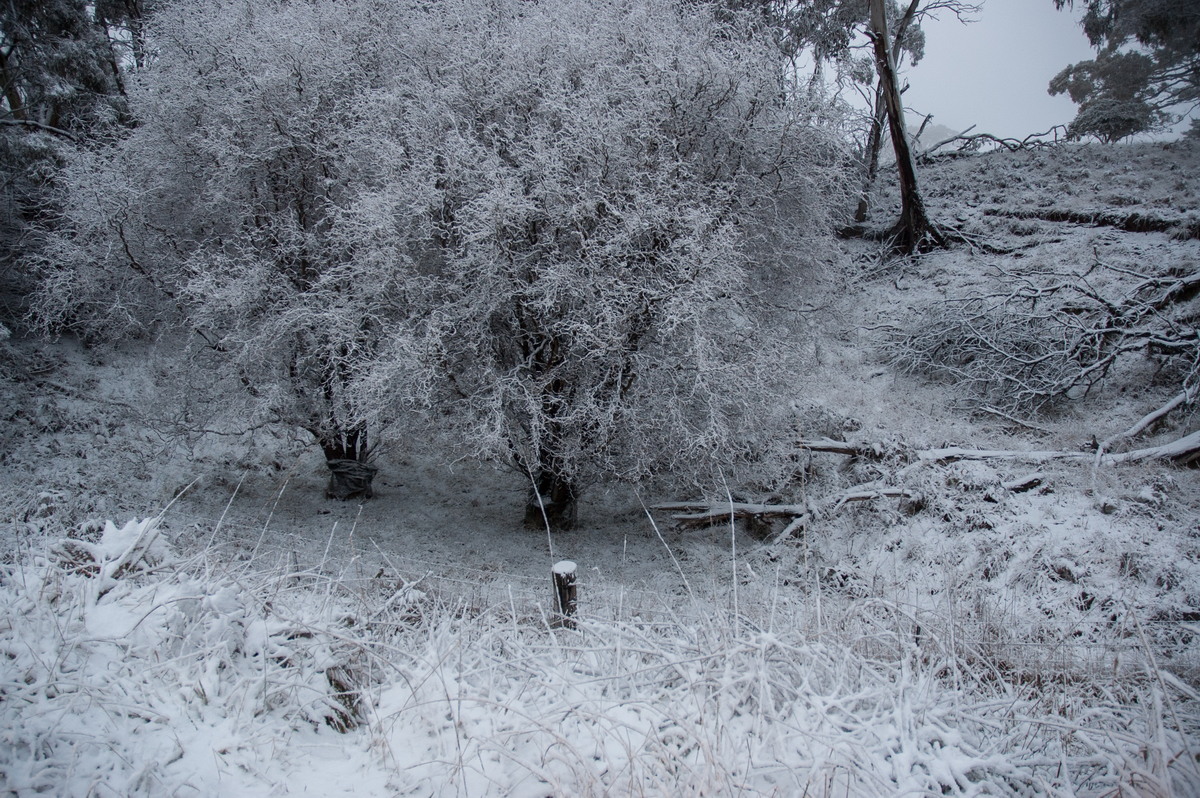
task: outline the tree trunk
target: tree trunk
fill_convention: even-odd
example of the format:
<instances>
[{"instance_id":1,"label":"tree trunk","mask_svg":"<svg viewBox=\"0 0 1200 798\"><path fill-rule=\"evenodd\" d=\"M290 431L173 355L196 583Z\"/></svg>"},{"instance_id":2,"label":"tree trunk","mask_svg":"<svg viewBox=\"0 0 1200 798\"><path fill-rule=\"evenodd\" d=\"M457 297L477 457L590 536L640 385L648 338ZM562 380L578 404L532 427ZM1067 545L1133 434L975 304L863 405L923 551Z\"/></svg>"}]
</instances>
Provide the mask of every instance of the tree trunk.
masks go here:
<instances>
[{"instance_id":1,"label":"tree trunk","mask_svg":"<svg viewBox=\"0 0 1200 798\"><path fill-rule=\"evenodd\" d=\"M886 118L886 110L883 94L882 82L877 82L872 118L872 123L867 144L866 161L866 168L860 200L855 212L854 222L861 226L866 220L870 207L870 194L877 175L883 140L883 128Z\"/></svg>"},{"instance_id":2,"label":"tree trunk","mask_svg":"<svg viewBox=\"0 0 1200 798\"><path fill-rule=\"evenodd\" d=\"M330 478L326 491L326 497L347 500L354 498L370 499L373 495L373 479L378 470L367 463L368 447L367 433L363 427L355 427L350 430L340 431L331 435L327 432L318 436L330 473Z\"/></svg>"},{"instance_id":3,"label":"tree trunk","mask_svg":"<svg viewBox=\"0 0 1200 798\"><path fill-rule=\"evenodd\" d=\"M900 91L891 49L889 45L885 0L870 0L871 20L870 36L873 46L877 70L883 92L890 133L896 158L901 197L901 217L889 233L895 249L910 254L946 244L944 237L929 220L918 187L916 172L908 140Z\"/></svg>"},{"instance_id":4,"label":"tree trunk","mask_svg":"<svg viewBox=\"0 0 1200 798\"><path fill-rule=\"evenodd\" d=\"M548 525L552 531L567 531L574 528L577 520L577 487L573 481L562 474L562 468L556 456L542 448L539 452L539 468L533 476L533 488L526 506L524 521L526 528L541 529Z\"/></svg>"}]
</instances>

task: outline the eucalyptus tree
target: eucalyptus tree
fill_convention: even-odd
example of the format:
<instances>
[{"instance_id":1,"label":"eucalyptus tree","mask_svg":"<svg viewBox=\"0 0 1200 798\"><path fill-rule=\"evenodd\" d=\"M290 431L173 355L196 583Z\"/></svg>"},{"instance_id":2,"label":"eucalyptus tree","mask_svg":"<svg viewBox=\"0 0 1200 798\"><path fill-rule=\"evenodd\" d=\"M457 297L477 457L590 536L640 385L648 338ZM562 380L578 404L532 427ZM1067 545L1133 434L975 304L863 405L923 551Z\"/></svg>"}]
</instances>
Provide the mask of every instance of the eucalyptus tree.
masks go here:
<instances>
[{"instance_id":1,"label":"eucalyptus tree","mask_svg":"<svg viewBox=\"0 0 1200 798\"><path fill-rule=\"evenodd\" d=\"M1096 51L1096 58L1067 66L1049 83L1050 94L1068 94L1079 107L1070 129L1076 136L1093 136L1103 141L1115 141L1138 133L1161 129L1200 106L1200 13L1194 0L1079 0L1084 9L1082 28ZM1072 0L1054 0L1059 9L1076 5Z\"/></svg>"}]
</instances>

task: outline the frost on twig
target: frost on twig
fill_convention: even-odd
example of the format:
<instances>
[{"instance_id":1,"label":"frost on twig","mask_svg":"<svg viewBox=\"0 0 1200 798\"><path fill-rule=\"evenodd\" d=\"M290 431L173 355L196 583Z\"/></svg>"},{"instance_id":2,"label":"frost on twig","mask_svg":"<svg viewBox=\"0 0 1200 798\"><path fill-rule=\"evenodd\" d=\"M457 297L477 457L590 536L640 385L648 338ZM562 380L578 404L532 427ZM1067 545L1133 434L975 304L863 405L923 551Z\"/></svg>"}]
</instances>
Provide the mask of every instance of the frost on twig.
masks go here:
<instances>
[{"instance_id":1,"label":"frost on twig","mask_svg":"<svg viewBox=\"0 0 1200 798\"><path fill-rule=\"evenodd\" d=\"M1068 400L1082 398L1108 378L1120 364L1140 358L1153 362L1162 378L1173 381L1186 397L1169 409L1190 405L1200 374L1200 340L1194 322L1200 290L1200 272L1139 274L1099 264L1080 275L1046 270L1020 274L1001 270L995 275L1006 290L943 301L917 312L886 335L881 347L892 362L904 371L954 383L967 408L1017 418L1034 416Z\"/></svg>"}]
</instances>

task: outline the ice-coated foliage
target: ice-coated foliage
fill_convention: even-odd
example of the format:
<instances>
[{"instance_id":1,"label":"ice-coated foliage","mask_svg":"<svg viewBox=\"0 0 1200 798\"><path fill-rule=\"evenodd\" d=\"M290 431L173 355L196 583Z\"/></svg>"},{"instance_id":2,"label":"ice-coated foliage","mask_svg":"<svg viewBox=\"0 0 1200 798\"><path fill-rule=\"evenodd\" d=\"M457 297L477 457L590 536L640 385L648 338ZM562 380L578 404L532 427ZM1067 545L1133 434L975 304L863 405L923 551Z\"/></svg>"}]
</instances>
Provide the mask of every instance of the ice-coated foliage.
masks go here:
<instances>
[{"instance_id":1,"label":"ice-coated foliage","mask_svg":"<svg viewBox=\"0 0 1200 798\"><path fill-rule=\"evenodd\" d=\"M748 269L808 268L826 246L833 197L841 183L841 152L823 117L830 110L801 96L782 79L777 51L768 34L738 16L718 22L703 8L680 9L667 2L480 3L470 1L438 5L428 16L411 96L393 94L378 119L404 127L409 161L395 164L402 174L362 201L387 210L410 203L414 192L430 204L418 217L430 225L425 269L437 292L421 322L439 407L448 409L462 437L486 455L510 459L534 476L573 483L602 473L636 478L661 467L688 474L703 457L738 449L737 437L762 428L775 391L763 373L766 357L780 363L747 280ZM405 336L396 357L387 352L369 378L371 393L386 398L395 388L388 366L407 357ZM412 211L394 215L408 224ZM409 232L402 224L398 250Z\"/></svg>"},{"instance_id":2,"label":"ice-coated foliage","mask_svg":"<svg viewBox=\"0 0 1200 798\"><path fill-rule=\"evenodd\" d=\"M346 388L359 352L371 347L408 274L402 262L370 277L350 259L340 233L352 196L379 173L390 151L363 136L360 95L381 80L380 51L362 14L343 4L227 3L219 2L178 4L155 19L149 32L156 58L130 89L130 103L138 122L134 130L110 147L81 154L65 175L65 212L42 252L40 315L48 321L111 337L181 326L195 331L198 354L213 354L222 374L243 383L277 419L309 429L323 442L332 442L352 427Z\"/></svg>"},{"instance_id":3,"label":"ice-coated foliage","mask_svg":"<svg viewBox=\"0 0 1200 798\"><path fill-rule=\"evenodd\" d=\"M577 481L602 473L637 478L658 467L680 468L721 450L725 464L778 403L762 365L779 365L778 346L749 292L748 269L800 272L824 253L843 168L831 110L787 82L771 34L759 21L656 0L532 4L508 0L461 0L424 7L357 2L243 4L218 1L179 3L152 21L155 61L130 93L138 126L114 146L81 155L68 171L66 212L41 252L41 316L48 322L114 335L164 327L195 330L196 358L211 359L278 420L308 429L325 445L359 457L363 422L382 428L415 405L431 406L471 451L509 460L572 499Z\"/></svg>"}]
</instances>

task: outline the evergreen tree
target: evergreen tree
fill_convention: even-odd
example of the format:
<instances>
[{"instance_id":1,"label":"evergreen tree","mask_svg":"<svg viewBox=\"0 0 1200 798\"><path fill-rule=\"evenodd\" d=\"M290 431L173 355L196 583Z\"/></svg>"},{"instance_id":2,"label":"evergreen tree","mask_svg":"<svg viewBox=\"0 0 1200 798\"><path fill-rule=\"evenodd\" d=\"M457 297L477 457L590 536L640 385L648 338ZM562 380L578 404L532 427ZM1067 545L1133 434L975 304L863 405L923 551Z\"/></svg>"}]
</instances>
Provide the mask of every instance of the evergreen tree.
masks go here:
<instances>
[{"instance_id":1,"label":"evergreen tree","mask_svg":"<svg viewBox=\"0 0 1200 798\"><path fill-rule=\"evenodd\" d=\"M1094 59L1068 66L1049 83L1050 94L1068 94L1080 108L1070 130L1075 136L1093 136L1103 141L1114 141L1139 133L1163 128L1195 109L1200 102L1200 6L1193 0L1084 0L1083 30L1098 53ZM1057 8L1074 5L1073 0L1055 0Z\"/></svg>"}]
</instances>

